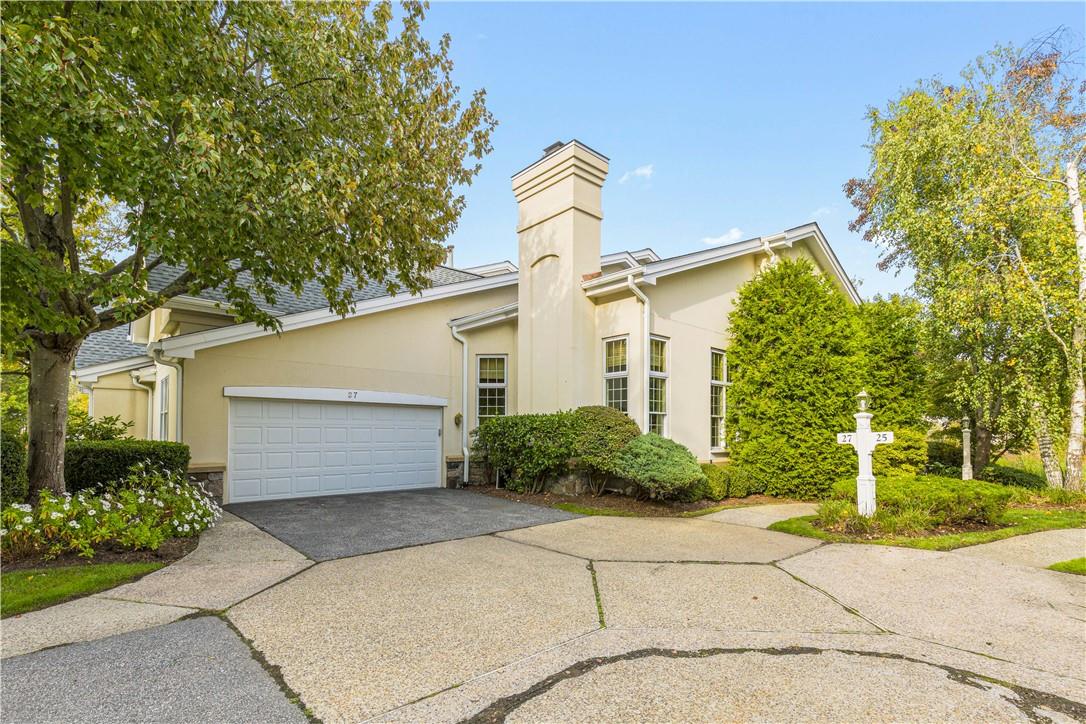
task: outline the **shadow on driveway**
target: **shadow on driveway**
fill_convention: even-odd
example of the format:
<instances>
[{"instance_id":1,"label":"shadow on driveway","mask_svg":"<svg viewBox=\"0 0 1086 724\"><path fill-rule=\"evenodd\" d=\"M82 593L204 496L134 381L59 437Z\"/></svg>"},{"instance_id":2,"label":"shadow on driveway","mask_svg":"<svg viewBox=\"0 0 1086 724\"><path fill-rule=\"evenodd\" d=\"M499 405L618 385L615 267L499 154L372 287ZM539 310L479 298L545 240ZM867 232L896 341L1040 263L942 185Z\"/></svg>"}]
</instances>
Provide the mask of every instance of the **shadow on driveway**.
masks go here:
<instances>
[{"instance_id":1,"label":"shadow on driveway","mask_svg":"<svg viewBox=\"0 0 1086 724\"><path fill-rule=\"evenodd\" d=\"M226 510L250 522L317 562L422 544L434 543L566 520L579 516L554 509L510 501L457 489L433 489L381 492L233 504L226 506Z\"/></svg>"}]
</instances>

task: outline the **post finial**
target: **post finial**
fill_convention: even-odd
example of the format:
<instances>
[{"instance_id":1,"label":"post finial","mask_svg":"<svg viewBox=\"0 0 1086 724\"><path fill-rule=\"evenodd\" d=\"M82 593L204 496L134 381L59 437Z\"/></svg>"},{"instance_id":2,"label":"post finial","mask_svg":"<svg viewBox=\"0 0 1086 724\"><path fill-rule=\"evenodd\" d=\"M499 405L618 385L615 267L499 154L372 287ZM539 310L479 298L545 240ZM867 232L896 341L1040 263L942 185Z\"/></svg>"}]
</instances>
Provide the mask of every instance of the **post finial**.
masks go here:
<instances>
[{"instance_id":1,"label":"post finial","mask_svg":"<svg viewBox=\"0 0 1086 724\"><path fill-rule=\"evenodd\" d=\"M864 412L867 410L869 399L869 395L866 390L862 390L857 396L859 408L859 412Z\"/></svg>"}]
</instances>

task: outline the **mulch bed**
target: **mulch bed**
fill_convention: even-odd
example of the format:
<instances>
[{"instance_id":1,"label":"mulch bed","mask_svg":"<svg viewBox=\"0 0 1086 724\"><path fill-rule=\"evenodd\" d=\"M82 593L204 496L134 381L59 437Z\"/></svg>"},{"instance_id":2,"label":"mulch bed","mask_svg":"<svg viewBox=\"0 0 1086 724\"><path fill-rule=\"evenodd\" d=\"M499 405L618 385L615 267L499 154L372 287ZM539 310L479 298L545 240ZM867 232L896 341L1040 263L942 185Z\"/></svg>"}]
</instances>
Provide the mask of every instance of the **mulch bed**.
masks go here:
<instances>
[{"instance_id":1,"label":"mulch bed","mask_svg":"<svg viewBox=\"0 0 1086 724\"><path fill-rule=\"evenodd\" d=\"M47 560L37 556L28 556L17 558L5 556L2 562L3 572L30 569L65 567L106 563L124 563L153 562L169 564L183 557L195 549L198 543L198 536L184 538L172 538L165 541L157 551L102 548L96 551L94 557L89 559L81 557L74 553L66 553L53 559Z\"/></svg>"},{"instance_id":2,"label":"mulch bed","mask_svg":"<svg viewBox=\"0 0 1086 724\"><path fill-rule=\"evenodd\" d=\"M472 485L464 489L477 493L514 501L549 507L562 503L568 503L586 507L615 510L645 517L673 517L710 508L733 507L744 507L753 505L796 502L790 500L760 495L754 495L744 498L719 501L704 500L691 503L672 501L640 500L636 498L619 494L607 493L600 496L588 495L562 495L551 493L534 494L518 493L502 488L496 488L491 485Z\"/></svg>"}]
</instances>

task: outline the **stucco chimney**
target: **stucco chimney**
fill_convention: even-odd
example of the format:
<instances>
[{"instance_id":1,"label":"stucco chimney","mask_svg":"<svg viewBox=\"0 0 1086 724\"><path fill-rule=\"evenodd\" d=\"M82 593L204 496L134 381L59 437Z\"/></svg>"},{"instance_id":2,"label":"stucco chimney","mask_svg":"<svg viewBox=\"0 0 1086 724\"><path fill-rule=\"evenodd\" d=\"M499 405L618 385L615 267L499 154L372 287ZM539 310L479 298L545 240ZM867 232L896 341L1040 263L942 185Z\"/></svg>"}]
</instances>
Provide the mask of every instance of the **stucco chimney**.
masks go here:
<instances>
[{"instance_id":1,"label":"stucco chimney","mask_svg":"<svg viewBox=\"0 0 1086 724\"><path fill-rule=\"evenodd\" d=\"M575 140L546 147L542 158L518 173L512 178L512 189L518 204L519 282L518 299L518 411L523 412L545 412L572 407L587 399L598 397L589 386L594 384L594 356L596 351L594 306L581 289L582 278L600 271L601 190L609 168L607 158Z\"/></svg>"},{"instance_id":2,"label":"stucco chimney","mask_svg":"<svg viewBox=\"0 0 1086 724\"><path fill-rule=\"evenodd\" d=\"M454 267L454 245L447 245L445 248L446 253L446 257L444 263L445 266L452 268Z\"/></svg>"}]
</instances>

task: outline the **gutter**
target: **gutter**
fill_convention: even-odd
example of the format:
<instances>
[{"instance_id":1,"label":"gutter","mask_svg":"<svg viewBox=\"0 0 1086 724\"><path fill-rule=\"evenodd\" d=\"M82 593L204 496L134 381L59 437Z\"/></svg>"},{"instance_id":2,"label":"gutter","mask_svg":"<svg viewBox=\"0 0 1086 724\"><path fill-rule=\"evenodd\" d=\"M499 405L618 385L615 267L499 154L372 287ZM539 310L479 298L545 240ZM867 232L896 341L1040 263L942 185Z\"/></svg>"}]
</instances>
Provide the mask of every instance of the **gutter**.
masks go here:
<instances>
[{"instance_id":1,"label":"gutter","mask_svg":"<svg viewBox=\"0 0 1086 724\"><path fill-rule=\"evenodd\" d=\"M469 479L469 457L468 434L468 409L467 405L468 391L469 357L468 342L459 332L457 325L450 322L449 326L452 337L462 345L462 357L461 422L461 437L463 464L461 479L461 487L467 486Z\"/></svg>"},{"instance_id":2,"label":"gutter","mask_svg":"<svg viewBox=\"0 0 1086 724\"><path fill-rule=\"evenodd\" d=\"M139 378L138 370L134 370L129 372L133 384L146 390L148 395L147 399L146 426L146 439L151 440L153 435L153 396L154 388L148 384L141 381Z\"/></svg>"},{"instance_id":3,"label":"gutter","mask_svg":"<svg viewBox=\"0 0 1086 724\"><path fill-rule=\"evenodd\" d=\"M183 429L182 425L183 403L183 369L180 363L174 358L166 357L161 349L153 349L149 348L149 352L153 360L157 363L172 368L176 373L176 408L177 412L176 419L176 429L175 438L178 443L183 440L182 433Z\"/></svg>"},{"instance_id":4,"label":"gutter","mask_svg":"<svg viewBox=\"0 0 1086 724\"><path fill-rule=\"evenodd\" d=\"M642 366L643 370L643 381L641 386L643 399L643 432L647 432L649 427L649 377L651 346L651 304L649 299L638 287L634 281L634 274L630 273L626 279L626 286L642 302L643 314L642 324L643 346Z\"/></svg>"}]
</instances>

